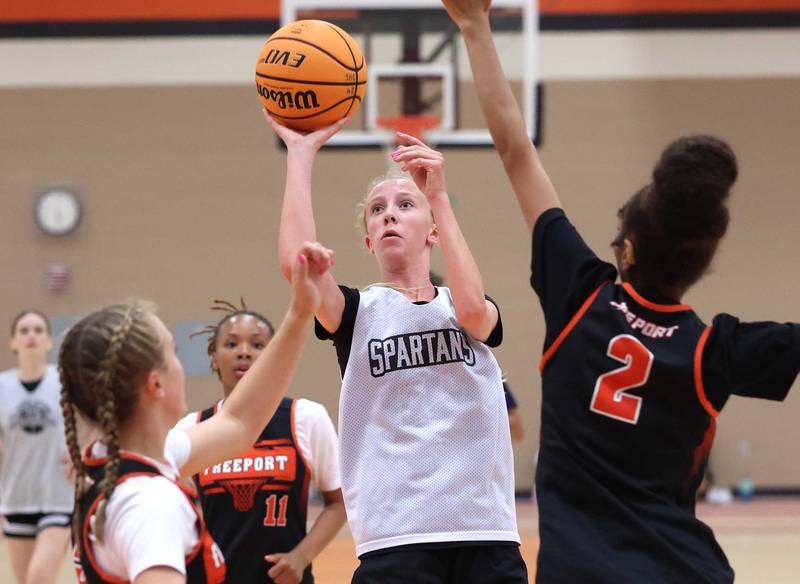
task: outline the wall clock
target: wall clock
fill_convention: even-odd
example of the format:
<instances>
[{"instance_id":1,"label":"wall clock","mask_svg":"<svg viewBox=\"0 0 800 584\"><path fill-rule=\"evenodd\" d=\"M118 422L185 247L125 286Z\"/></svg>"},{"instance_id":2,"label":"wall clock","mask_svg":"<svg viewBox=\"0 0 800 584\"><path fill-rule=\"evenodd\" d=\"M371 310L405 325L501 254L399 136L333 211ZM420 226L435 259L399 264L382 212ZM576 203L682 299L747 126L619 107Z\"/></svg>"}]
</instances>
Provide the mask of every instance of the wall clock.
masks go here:
<instances>
[{"instance_id":1,"label":"wall clock","mask_svg":"<svg viewBox=\"0 0 800 584\"><path fill-rule=\"evenodd\" d=\"M36 224L44 233L53 236L67 236L76 230L82 220L82 206L79 196L73 191L63 187L53 187L45 190L39 194L34 203L34 216Z\"/></svg>"}]
</instances>

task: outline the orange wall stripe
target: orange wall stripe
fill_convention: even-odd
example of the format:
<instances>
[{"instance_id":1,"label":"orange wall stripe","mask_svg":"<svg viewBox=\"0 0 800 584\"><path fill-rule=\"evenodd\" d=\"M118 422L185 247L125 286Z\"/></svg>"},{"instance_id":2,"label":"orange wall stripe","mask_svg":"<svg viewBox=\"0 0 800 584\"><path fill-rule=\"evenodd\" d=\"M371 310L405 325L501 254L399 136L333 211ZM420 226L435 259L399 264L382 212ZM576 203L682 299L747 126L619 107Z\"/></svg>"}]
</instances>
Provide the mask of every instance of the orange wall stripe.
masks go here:
<instances>
[{"instance_id":1,"label":"orange wall stripe","mask_svg":"<svg viewBox=\"0 0 800 584\"><path fill-rule=\"evenodd\" d=\"M52 22L56 21L75 22L99 21L140 20L194 20L265 19L274 20L280 18L280 0L237 0L189 2L185 0L82 0L78 2L67 0L3 0L3 8L0 12L0 21L13 22Z\"/></svg>"}]
</instances>

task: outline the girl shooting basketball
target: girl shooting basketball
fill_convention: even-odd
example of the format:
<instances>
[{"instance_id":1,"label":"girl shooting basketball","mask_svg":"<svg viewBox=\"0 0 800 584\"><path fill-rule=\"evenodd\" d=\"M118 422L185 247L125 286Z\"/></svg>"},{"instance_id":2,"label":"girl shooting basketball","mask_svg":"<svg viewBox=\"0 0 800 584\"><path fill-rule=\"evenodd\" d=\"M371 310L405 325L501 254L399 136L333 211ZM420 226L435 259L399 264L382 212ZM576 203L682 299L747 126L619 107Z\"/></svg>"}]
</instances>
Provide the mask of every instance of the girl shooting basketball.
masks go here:
<instances>
[{"instance_id":1,"label":"girl shooting basketball","mask_svg":"<svg viewBox=\"0 0 800 584\"><path fill-rule=\"evenodd\" d=\"M743 323L729 314L719 314L708 327L681 298L707 270L728 224L727 198L737 175L737 161L727 143L705 135L678 139L663 152L653 172L652 181L631 196L618 213L618 233L612 244L617 260L617 268L598 259L569 222L524 127L524 123L496 55L489 23L487 0L443 0L446 8L464 35L483 112L533 240L531 283L541 302L546 324L545 352L540 364L543 380L542 428L536 487L540 513L540 548L536 579L541 582L732 582L734 573L709 528L694 517L694 500L714 437L716 417L731 395L783 400L800 370L800 324Z\"/></svg>"},{"instance_id":2,"label":"girl shooting basketball","mask_svg":"<svg viewBox=\"0 0 800 584\"><path fill-rule=\"evenodd\" d=\"M235 457L243 462L239 468L216 464L195 476L208 528L225 555L228 582L294 584L313 584L311 563L342 527L346 519L339 478L337 437L332 423L323 405L308 400L283 397L276 413L264 428L253 446ZM204 410L191 413L179 422L177 428L186 429L215 415L274 337L273 326L267 318L257 312L218 301L213 308L227 312L219 322L205 330L209 334L208 349L212 368L222 384L224 399ZM325 506L307 535L306 524L309 483L312 478L322 495ZM254 461L266 456L287 457L285 466L254 468Z\"/></svg>"},{"instance_id":3,"label":"girl shooting basketball","mask_svg":"<svg viewBox=\"0 0 800 584\"><path fill-rule=\"evenodd\" d=\"M64 437L64 424L59 405L60 386L56 367L47 364L47 356L53 345L48 318L43 313L33 310L23 310L12 321L10 346L17 360L17 368L0 373L0 429L3 441L3 462L0 476L1 512L4 517L4 534L8 541L11 563L18 584L43 584L55 582L60 564L66 556L72 508L72 490L64 463L66 452Z\"/></svg>"},{"instance_id":4,"label":"girl shooting basketball","mask_svg":"<svg viewBox=\"0 0 800 584\"><path fill-rule=\"evenodd\" d=\"M62 400L69 451L76 470L76 520L74 530L79 581L92 583L129 581L138 584L216 583L224 581L224 561L192 502L193 492L178 483L180 476L189 476L249 449L275 411L289 383L305 343L307 329L320 300L319 280L333 258L330 251L317 246L312 255L307 247L299 247L292 266L293 301L280 329L262 356L239 381L237 390L211 420L186 430L170 430L185 412L183 369L175 354L175 341L161 320L149 308L137 303L107 307L87 317L70 329L62 344L59 361L62 384ZM88 448L86 458L81 461L75 431L75 409L102 432L102 439Z\"/></svg>"},{"instance_id":5,"label":"girl shooting basketball","mask_svg":"<svg viewBox=\"0 0 800 584\"><path fill-rule=\"evenodd\" d=\"M368 194L361 214L365 245L378 261L380 284L363 291L338 285L330 273L321 282L322 301L317 311L317 337L334 341L342 376L339 421L343 489L348 519L361 563L352 580L357 583L460 582L527 582L526 568L519 552L514 503L513 461L500 370L489 348L501 343L502 328L497 306L485 296L480 273L455 219L446 188L443 156L412 136L397 133L399 146L392 156L414 179L381 179ZM288 275L289 262L304 240L316 238L311 195L311 173L316 152L345 122L303 136L273 121L273 128L288 146L287 175L279 245L282 270ZM430 253L437 243L441 247L450 288L433 286L429 281Z\"/></svg>"}]
</instances>

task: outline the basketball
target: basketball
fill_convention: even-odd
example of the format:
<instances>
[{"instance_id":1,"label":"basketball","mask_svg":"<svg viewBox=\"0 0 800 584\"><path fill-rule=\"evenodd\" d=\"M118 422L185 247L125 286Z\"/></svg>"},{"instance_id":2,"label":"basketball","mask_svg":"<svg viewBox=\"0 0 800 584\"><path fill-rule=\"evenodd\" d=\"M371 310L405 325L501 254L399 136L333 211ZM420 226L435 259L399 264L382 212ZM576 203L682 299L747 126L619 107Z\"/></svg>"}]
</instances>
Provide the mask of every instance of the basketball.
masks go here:
<instances>
[{"instance_id":1,"label":"basketball","mask_svg":"<svg viewBox=\"0 0 800 584\"><path fill-rule=\"evenodd\" d=\"M309 131L329 125L344 117L352 115L360 105L366 90L366 66L362 52L355 42L343 29L322 20L300 20L280 28L266 42L260 52L256 66L256 84L259 98L268 112L280 122L295 129Z\"/></svg>"}]
</instances>

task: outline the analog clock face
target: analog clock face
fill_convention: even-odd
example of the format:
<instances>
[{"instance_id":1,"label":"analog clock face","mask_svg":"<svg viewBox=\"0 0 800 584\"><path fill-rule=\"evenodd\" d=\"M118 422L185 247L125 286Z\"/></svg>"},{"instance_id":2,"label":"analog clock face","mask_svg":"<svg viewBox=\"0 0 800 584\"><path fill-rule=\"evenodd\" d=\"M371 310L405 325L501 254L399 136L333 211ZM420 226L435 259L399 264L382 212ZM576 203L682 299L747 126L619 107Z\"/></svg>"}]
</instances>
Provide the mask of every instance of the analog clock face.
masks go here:
<instances>
[{"instance_id":1,"label":"analog clock face","mask_svg":"<svg viewBox=\"0 0 800 584\"><path fill-rule=\"evenodd\" d=\"M78 196L71 191L61 188L56 188L43 192L37 199L35 205L35 219L38 226L47 234L57 236L69 234L76 229L81 219L81 205Z\"/></svg>"}]
</instances>

